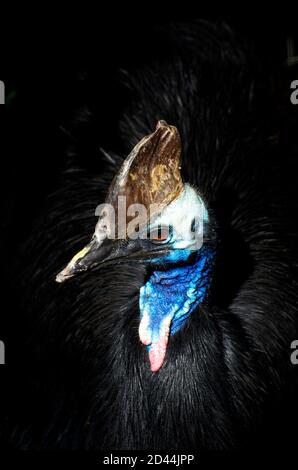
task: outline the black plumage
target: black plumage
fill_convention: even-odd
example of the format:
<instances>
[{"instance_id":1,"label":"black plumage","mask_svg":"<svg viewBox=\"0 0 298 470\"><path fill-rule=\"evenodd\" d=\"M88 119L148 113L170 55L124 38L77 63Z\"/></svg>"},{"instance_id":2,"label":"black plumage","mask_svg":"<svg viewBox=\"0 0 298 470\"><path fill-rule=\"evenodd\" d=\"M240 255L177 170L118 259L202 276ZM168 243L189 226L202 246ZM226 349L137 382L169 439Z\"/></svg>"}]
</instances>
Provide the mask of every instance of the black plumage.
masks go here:
<instances>
[{"instance_id":1,"label":"black plumage","mask_svg":"<svg viewBox=\"0 0 298 470\"><path fill-rule=\"evenodd\" d=\"M226 25L202 23L170 28L171 53L156 64L124 74L124 79L130 90L130 103L120 122L121 158L111 152L84 164L84 146L89 136L84 117L75 124L77 138L68 149L67 167L61 176L58 189L49 198L43 214L39 217L12 270L13 291L18 298L17 334L11 325L8 335L25 358L22 364L12 357L15 372L8 382L9 407L3 411L3 443L22 449L68 448L101 449L207 449L238 448L286 442L288 435L283 427L288 415L293 413L296 371L290 360L290 345L297 335L297 269L296 228L293 216L296 207L294 177L290 176L297 164L294 142L285 139L287 108L283 103L276 103L270 81L249 49L240 43ZM129 263L93 269L62 285L54 283L55 277L71 256L89 241L95 225L94 210L104 195L124 156L146 134L150 133L161 118L180 129L183 147L182 171L185 180L198 188L206 201L215 221L218 243L216 263L211 292L206 302L191 316L185 328L173 336L164 365L157 374L152 374L148 366L146 353L139 343L137 331L139 321L138 292L146 276L146 265Z\"/></svg>"}]
</instances>

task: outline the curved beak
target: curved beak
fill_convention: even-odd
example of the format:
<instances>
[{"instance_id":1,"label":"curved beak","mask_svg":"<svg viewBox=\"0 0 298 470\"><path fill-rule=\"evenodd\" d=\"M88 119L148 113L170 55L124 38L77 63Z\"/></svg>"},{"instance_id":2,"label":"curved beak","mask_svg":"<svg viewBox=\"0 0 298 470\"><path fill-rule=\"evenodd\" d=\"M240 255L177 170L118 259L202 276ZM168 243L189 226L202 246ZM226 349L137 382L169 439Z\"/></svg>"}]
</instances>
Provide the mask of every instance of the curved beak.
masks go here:
<instances>
[{"instance_id":1,"label":"curved beak","mask_svg":"<svg viewBox=\"0 0 298 470\"><path fill-rule=\"evenodd\" d=\"M88 270L98 265L115 264L128 259L132 259L145 262L156 258L156 257L165 255L169 250L167 246L160 246L148 249L142 246L137 240L128 242L127 241L119 240L104 239L102 242L98 242L95 237L91 241L91 242L75 255L67 265L56 277L56 282L61 283L71 278L77 274Z\"/></svg>"},{"instance_id":2,"label":"curved beak","mask_svg":"<svg viewBox=\"0 0 298 470\"><path fill-rule=\"evenodd\" d=\"M61 283L77 274L77 273L85 271L97 265L105 262L113 258L117 257L115 247L111 240L107 239L102 242L98 242L94 237L90 243L77 253L71 260L67 265L56 277L57 282Z\"/></svg>"}]
</instances>

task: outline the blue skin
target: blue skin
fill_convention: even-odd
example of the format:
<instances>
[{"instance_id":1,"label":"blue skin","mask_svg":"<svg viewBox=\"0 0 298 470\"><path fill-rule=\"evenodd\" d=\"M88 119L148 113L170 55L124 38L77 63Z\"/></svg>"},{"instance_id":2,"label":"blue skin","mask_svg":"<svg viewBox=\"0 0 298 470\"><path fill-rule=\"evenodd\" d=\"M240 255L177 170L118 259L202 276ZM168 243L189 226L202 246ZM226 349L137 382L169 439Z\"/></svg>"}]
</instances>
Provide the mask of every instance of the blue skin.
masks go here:
<instances>
[{"instance_id":1,"label":"blue skin","mask_svg":"<svg viewBox=\"0 0 298 470\"><path fill-rule=\"evenodd\" d=\"M214 256L214 249L204 246L196 252L195 260L190 264L186 264L182 266L171 268L165 271L154 271L150 278L140 290L140 304L141 319L145 308L149 315L150 321L149 325L152 335L153 342L158 340L162 321L171 314L173 316L170 331L171 336L181 329L192 312L202 303L206 296L211 282L211 273ZM185 249L183 250L173 250L167 257L162 260L164 262L176 263L180 261L187 261L190 256L193 252Z\"/></svg>"}]
</instances>

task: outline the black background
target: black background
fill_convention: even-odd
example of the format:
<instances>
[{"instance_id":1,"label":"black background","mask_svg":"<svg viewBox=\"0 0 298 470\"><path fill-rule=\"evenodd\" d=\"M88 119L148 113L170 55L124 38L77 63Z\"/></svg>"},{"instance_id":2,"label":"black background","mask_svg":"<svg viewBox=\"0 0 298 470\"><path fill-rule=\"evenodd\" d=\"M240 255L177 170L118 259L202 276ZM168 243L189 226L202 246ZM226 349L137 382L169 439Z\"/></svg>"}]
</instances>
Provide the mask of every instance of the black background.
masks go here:
<instances>
[{"instance_id":1,"label":"black background","mask_svg":"<svg viewBox=\"0 0 298 470\"><path fill-rule=\"evenodd\" d=\"M98 10L74 25L67 15L62 21L58 12L54 19L60 19L58 28L53 20L47 21L47 12L42 12L45 22L37 21L33 30L27 23L21 30L14 24L3 41L3 53L0 68L0 79L4 81L6 88L6 106L0 106L1 208L2 288L6 290L6 275L15 246L22 242L31 232L34 220L42 211L45 198L55 187L66 160L65 147L76 138L76 115L87 105L91 112L96 109L100 111L90 127L90 139L81 156L81 164L92 165L92 157L100 147L121 152L121 147L118 135L118 120L129 99L129 95L121 84L121 70L132 69L170 55L171 51L168 44L160 40L162 29L172 22L185 22L200 18L215 21L225 21L243 38L251 44L265 70L277 74L285 68L287 53L287 37L293 37L298 55L298 31L294 12L284 6L282 11L264 13L245 11L241 14L200 12L194 14L169 11L164 15L157 6L138 4L137 12L119 11L116 4L114 14L105 15ZM282 84L280 92L290 97L290 78L298 80L298 67L295 66ZM3 299L0 323L0 339L5 338L5 314L10 314ZM0 369L0 379L5 380L5 368L9 368L9 351L6 351L7 364Z\"/></svg>"},{"instance_id":2,"label":"black background","mask_svg":"<svg viewBox=\"0 0 298 470\"><path fill-rule=\"evenodd\" d=\"M162 9L154 4L130 10L115 8L114 14L108 14L97 11L89 14L83 11L81 20L74 23L67 13L63 20L58 13L47 19L47 11L43 15L43 22L36 21L34 25L23 23L21 28L12 24L5 36L0 72L0 79L6 83L6 105L0 108L1 125L0 130L1 170L2 179L1 190L1 216L2 227L6 233L6 243L14 242L14 236L20 237L30 233L31 222L42 208L44 199L57 183L57 178L65 163L65 148L77 138L75 120L81 109L88 107L91 113L96 110L96 121L89 125L90 141L85 142L81 164L88 166L100 147L121 152L118 136L118 120L130 97L122 84L121 70L130 70L171 55L171 50L161 31L173 22L191 22L198 18L219 22L224 21L243 39L248 42L255 51L264 70L278 74L285 66L287 55L287 38L293 37L298 55L298 32L293 8L286 9L285 5L279 10L263 12L244 7L241 13L220 13L215 8L213 12L197 11L191 15L185 7L182 11ZM298 66L292 68L280 92L290 96L290 78L298 78Z\"/></svg>"}]
</instances>

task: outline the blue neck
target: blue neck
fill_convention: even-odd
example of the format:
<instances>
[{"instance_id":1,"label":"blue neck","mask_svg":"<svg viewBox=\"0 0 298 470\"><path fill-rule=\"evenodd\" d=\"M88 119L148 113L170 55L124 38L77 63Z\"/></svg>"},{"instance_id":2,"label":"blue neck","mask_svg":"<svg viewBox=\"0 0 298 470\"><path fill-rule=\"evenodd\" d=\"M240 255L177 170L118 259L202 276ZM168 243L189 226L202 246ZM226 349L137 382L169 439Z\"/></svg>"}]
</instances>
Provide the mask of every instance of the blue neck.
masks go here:
<instances>
[{"instance_id":1,"label":"blue neck","mask_svg":"<svg viewBox=\"0 0 298 470\"><path fill-rule=\"evenodd\" d=\"M182 328L187 319L194 310L202 303L206 296L211 282L211 274L214 256L214 249L203 246L196 254L195 260L190 264L172 268L164 271L158 270L154 271L147 282L140 290L140 305L141 319L140 336L143 343L148 345L150 351L151 345L160 342L161 335L165 334L163 326L166 322L169 325L168 334L172 335ZM176 250L167 261L173 262L189 258L190 254L189 250Z\"/></svg>"}]
</instances>

